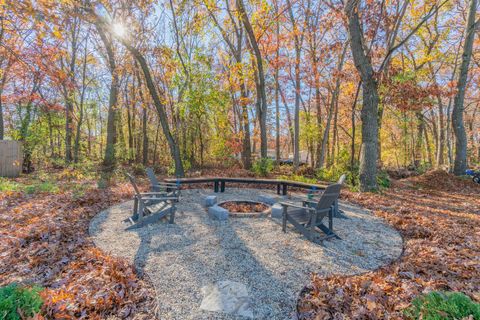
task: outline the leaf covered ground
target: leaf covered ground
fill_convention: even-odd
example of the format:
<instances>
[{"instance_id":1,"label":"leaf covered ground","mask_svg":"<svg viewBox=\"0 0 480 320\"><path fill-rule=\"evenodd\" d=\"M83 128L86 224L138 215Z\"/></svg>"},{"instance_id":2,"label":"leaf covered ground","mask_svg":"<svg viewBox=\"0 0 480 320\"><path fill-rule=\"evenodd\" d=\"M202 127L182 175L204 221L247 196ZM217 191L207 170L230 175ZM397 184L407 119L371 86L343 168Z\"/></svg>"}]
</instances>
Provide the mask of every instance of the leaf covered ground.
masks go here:
<instances>
[{"instance_id":1,"label":"leaf covered ground","mask_svg":"<svg viewBox=\"0 0 480 320\"><path fill-rule=\"evenodd\" d=\"M324 278L313 275L312 280L299 304L302 319L401 319L405 317L403 311L417 295L435 290L463 292L478 302L480 298L480 186L466 180L452 176L442 171L434 171L423 175L395 182L391 188L377 194L366 194L343 192L344 198L372 210L374 214L384 219L402 234L404 241L404 252L401 258L389 265L365 274L351 277L335 276Z\"/></svg>"},{"instance_id":2,"label":"leaf covered ground","mask_svg":"<svg viewBox=\"0 0 480 320\"><path fill-rule=\"evenodd\" d=\"M153 319L156 308L153 289L148 282L139 277L131 265L120 259L114 258L96 249L88 237L89 220L101 210L131 197L133 191L126 183L118 181L103 189L98 189L97 180L83 176L74 170L67 169L48 173L34 179L30 176L0 182L0 286L14 282L27 285L35 283L46 288L41 295L45 301L42 312L46 318L67 319L85 318L92 319L118 318ZM404 239L404 254L399 260L378 270L354 277L334 276L324 279L314 275L307 294L298 302L302 319L400 319L414 297L432 290L448 290L464 292L475 300L480 301L480 186L438 170L424 175L395 182L392 187L377 194L364 194L342 191L343 198L366 207L400 231ZM237 171L228 174L238 176L249 176L248 172ZM223 175L213 170L210 175Z\"/></svg>"},{"instance_id":3,"label":"leaf covered ground","mask_svg":"<svg viewBox=\"0 0 480 320\"><path fill-rule=\"evenodd\" d=\"M88 236L88 227L90 219L103 209L131 197L131 189L123 182L104 189L97 188L96 181L80 176L73 171L65 170L47 174L45 180L34 185L23 185L32 177L25 177L14 180L14 187L0 193L0 285L15 283L26 285L36 284L46 288L41 294L44 301L42 313L46 318L61 319L75 319L79 318L104 319L108 317L121 318L151 319L155 317L155 296L150 285L136 274L134 268L125 261L107 255L94 247ZM54 185L54 187L43 187L46 183Z\"/></svg>"}]
</instances>

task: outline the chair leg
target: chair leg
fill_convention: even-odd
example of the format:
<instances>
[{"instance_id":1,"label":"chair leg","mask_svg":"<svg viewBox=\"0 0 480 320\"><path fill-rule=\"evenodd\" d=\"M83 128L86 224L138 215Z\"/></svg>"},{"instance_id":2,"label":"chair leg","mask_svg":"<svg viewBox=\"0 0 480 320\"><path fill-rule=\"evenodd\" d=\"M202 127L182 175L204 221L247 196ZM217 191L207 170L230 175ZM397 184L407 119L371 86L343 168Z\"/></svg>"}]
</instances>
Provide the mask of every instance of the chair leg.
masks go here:
<instances>
[{"instance_id":1,"label":"chair leg","mask_svg":"<svg viewBox=\"0 0 480 320\"><path fill-rule=\"evenodd\" d=\"M287 184L283 184L283 188L282 193L284 196L287 195L288 191L287 193L287 187L288 189Z\"/></svg>"},{"instance_id":2,"label":"chair leg","mask_svg":"<svg viewBox=\"0 0 480 320\"><path fill-rule=\"evenodd\" d=\"M329 211L328 218L329 228L332 233L333 233L333 216L335 208L336 207L331 207L333 208Z\"/></svg>"},{"instance_id":3,"label":"chair leg","mask_svg":"<svg viewBox=\"0 0 480 320\"><path fill-rule=\"evenodd\" d=\"M138 217L138 198L136 195L134 198L134 202L133 213L132 217L135 221Z\"/></svg>"},{"instance_id":4,"label":"chair leg","mask_svg":"<svg viewBox=\"0 0 480 320\"><path fill-rule=\"evenodd\" d=\"M143 218L144 216L144 211L145 207L143 201L140 199L139 198L138 205L138 219L139 223Z\"/></svg>"},{"instance_id":5,"label":"chair leg","mask_svg":"<svg viewBox=\"0 0 480 320\"><path fill-rule=\"evenodd\" d=\"M175 203L172 203L172 206L170 210L171 210L169 223L172 224L174 223L175 214L176 210Z\"/></svg>"},{"instance_id":6,"label":"chair leg","mask_svg":"<svg viewBox=\"0 0 480 320\"><path fill-rule=\"evenodd\" d=\"M309 240L313 242L314 241L315 233L316 233L315 229L317 222L316 224L317 218L317 214L315 213L311 215L310 224L310 228Z\"/></svg>"}]
</instances>

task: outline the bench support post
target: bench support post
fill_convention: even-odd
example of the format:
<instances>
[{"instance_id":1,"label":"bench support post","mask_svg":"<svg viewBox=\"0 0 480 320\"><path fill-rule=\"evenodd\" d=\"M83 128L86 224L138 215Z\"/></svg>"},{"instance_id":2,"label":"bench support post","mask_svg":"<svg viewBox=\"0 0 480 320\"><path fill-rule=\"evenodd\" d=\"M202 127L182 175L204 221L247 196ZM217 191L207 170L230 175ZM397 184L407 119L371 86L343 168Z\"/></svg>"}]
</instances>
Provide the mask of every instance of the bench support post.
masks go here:
<instances>
[{"instance_id":1,"label":"bench support post","mask_svg":"<svg viewBox=\"0 0 480 320\"><path fill-rule=\"evenodd\" d=\"M216 180L214 182L214 192L217 193L218 193L219 189L219 182L220 181Z\"/></svg>"},{"instance_id":2,"label":"bench support post","mask_svg":"<svg viewBox=\"0 0 480 320\"><path fill-rule=\"evenodd\" d=\"M221 193L225 192L225 181L221 181L220 184L220 192L223 192Z\"/></svg>"},{"instance_id":3,"label":"bench support post","mask_svg":"<svg viewBox=\"0 0 480 320\"><path fill-rule=\"evenodd\" d=\"M281 185L283 186L282 195L285 195L283 196L287 195L287 185L288 184L284 183Z\"/></svg>"}]
</instances>

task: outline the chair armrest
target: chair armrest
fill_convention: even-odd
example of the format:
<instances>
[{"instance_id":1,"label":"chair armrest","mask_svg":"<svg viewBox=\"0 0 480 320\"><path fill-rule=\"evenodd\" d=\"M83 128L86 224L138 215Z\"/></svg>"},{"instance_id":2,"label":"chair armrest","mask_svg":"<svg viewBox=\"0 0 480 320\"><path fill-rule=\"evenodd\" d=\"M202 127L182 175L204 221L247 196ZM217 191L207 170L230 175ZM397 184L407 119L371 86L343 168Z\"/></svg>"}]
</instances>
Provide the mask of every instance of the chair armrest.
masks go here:
<instances>
[{"instance_id":1,"label":"chair armrest","mask_svg":"<svg viewBox=\"0 0 480 320\"><path fill-rule=\"evenodd\" d=\"M308 203L309 204L314 204L314 205L318 204L318 201L307 200L303 200L302 203L304 204Z\"/></svg>"},{"instance_id":2,"label":"chair armrest","mask_svg":"<svg viewBox=\"0 0 480 320\"><path fill-rule=\"evenodd\" d=\"M177 184L165 183L160 183L152 185L152 187L166 187L172 189L179 189L179 186L175 185Z\"/></svg>"},{"instance_id":3,"label":"chair armrest","mask_svg":"<svg viewBox=\"0 0 480 320\"><path fill-rule=\"evenodd\" d=\"M302 199L309 200L316 199L320 199L322 195L322 193L317 193L313 194L310 198L307 196L301 196Z\"/></svg>"},{"instance_id":4,"label":"chair armrest","mask_svg":"<svg viewBox=\"0 0 480 320\"><path fill-rule=\"evenodd\" d=\"M181 183L176 184L178 183L164 182L158 182L159 185L168 185L174 187L178 187Z\"/></svg>"},{"instance_id":5,"label":"chair armrest","mask_svg":"<svg viewBox=\"0 0 480 320\"><path fill-rule=\"evenodd\" d=\"M139 199L143 201L146 200L155 200L159 201L174 200L178 200L178 197L140 197Z\"/></svg>"},{"instance_id":6,"label":"chair armrest","mask_svg":"<svg viewBox=\"0 0 480 320\"><path fill-rule=\"evenodd\" d=\"M292 203L284 202L280 202L280 203L282 206L298 208L307 210L312 211L316 211L316 209L315 208L307 207L299 205Z\"/></svg>"},{"instance_id":7,"label":"chair armrest","mask_svg":"<svg viewBox=\"0 0 480 320\"><path fill-rule=\"evenodd\" d=\"M153 196L157 195L162 196L162 195L164 196L166 192L160 192L156 191L158 192L146 192L140 193L140 196Z\"/></svg>"}]
</instances>

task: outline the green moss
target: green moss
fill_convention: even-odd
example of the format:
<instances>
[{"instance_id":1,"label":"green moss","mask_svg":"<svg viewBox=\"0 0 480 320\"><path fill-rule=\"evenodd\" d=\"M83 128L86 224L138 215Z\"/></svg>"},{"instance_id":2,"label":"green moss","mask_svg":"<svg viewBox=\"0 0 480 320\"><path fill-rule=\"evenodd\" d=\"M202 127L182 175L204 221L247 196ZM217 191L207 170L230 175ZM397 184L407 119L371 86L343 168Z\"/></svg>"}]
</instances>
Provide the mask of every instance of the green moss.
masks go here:
<instances>
[{"instance_id":1,"label":"green moss","mask_svg":"<svg viewBox=\"0 0 480 320\"><path fill-rule=\"evenodd\" d=\"M4 178L0 178L0 191L7 192L18 191L20 188L20 184L10 179Z\"/></svg>"},{"instance_id":2,"label":"green moss","mask_svg":"<svg viewBox=\"0 0 480 320\"><path fill-rule=\"evenodd\" d=\"M417 297L412 302L412 306L405 310L404 314L409 319L436 320L463 319L472 316L475 320L480 320L480 304L473 301L467 296L465 294L458 292L431 292L431 293Z\"/></svg>"},{"instance_id":3,"label":"green moss","mask_svg":"<svg viewBox=\"0 0 480 320\"><path fill-rule=\"evenodd\" d=\"M57 184L53 183L49 181L44 181L46 182L33 183L35 184L28 185L24 187L24 191L28 194L41 193L56 193L60 191L60 189Z\"/></svg>"}]
</instances>

